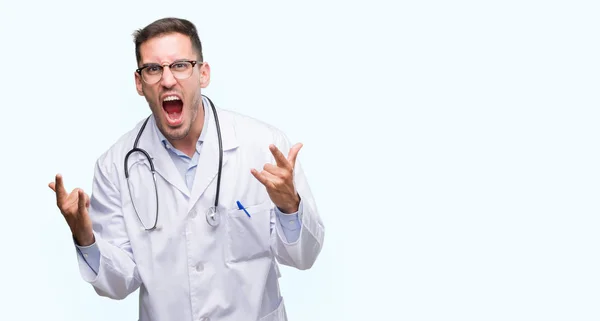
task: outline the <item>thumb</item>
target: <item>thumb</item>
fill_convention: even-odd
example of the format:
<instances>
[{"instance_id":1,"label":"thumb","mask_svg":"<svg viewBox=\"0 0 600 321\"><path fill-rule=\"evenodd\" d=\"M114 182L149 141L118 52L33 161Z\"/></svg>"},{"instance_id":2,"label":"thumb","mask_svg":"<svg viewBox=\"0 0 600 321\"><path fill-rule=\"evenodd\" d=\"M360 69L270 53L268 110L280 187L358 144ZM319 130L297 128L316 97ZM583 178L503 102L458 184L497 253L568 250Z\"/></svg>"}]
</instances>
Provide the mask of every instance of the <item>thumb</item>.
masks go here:
<instances>
[{"instance_id":1,"label":"thumb","mask_svg":"<svg viewBox=\"0 0 600 321\"><path fill-rule=\"evenodd\" d=\"M293 169L295 167L296 159L299 152L303 145L302 143L298 143L293 146L292 147L289 152L288 160L291 164Z\"/></svg>"},{"instance_id":2,"label":"thumb","mask_svg":"<svg viewBox=\"0 0 600 321\"><path fill-rule=\"evenodd\" d=\"M87 210L86 203L87 203L86 196L82 189L78 189L78 211L80 215L82 215L86 214Z\"/></svg>"},{"instance_id":3,"label":"thumb","mask_svg":"<svg viewBox=\"0 0 600 321\"><path fill-rule=\"evenodd\" d=\"M85 207L88 208L89 208L90 204L90 198L87 194L83 194L85 195Z\"/></svg>"}]
</instances>

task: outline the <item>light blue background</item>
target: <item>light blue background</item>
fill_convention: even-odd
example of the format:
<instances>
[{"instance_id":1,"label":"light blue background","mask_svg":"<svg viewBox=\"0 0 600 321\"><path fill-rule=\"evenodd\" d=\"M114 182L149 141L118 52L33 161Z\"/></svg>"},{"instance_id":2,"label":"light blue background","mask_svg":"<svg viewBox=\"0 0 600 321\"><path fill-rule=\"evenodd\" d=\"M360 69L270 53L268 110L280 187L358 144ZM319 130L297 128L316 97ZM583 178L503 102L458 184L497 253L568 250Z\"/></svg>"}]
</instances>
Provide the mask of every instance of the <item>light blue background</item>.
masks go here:
<instances>
[{"instance_id":1,"label":"light blue background","mask_svg":"<svg viewBox=\"0 0 600 321\"><path fill-rule=\"evenodd\" d=\"M137 320L137 292L122 302L100 298L80 277L69 231L55 204L54 195L47 186L57 172L63 173L68 190L79 187L90 190L95 158L150 111L144 99L135 92L133 72L136 67L131 32L163 16L185 17L197 24L212 71L212 83L205 92L220 106L254 116L283 129L292 140L305 143L299 158L305 168L327 229L325 247L315 267L307 272L283 268L282 288L290 320L600 320L599 197L600 190L599 35L599 7L595 1L206 1L103 1L90 4L79 1L0 1L2 152L0 251L0 320Z\"/></svg>"}]
</instances>

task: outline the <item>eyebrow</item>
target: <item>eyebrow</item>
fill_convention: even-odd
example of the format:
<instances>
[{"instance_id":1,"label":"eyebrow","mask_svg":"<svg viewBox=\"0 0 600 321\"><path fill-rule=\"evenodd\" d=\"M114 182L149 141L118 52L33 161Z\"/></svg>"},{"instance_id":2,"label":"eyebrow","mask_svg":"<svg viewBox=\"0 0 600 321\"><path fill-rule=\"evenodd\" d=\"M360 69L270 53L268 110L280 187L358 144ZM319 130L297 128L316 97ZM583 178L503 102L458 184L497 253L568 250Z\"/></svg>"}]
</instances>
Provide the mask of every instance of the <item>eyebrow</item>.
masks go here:
<instances>
[{"instance_id":1,"label":"eyebrow","mask_svg":"<svg viewBox=\"0 0 600 321\"><path fill-rule=\"evenodd\" d=\"M192 59L182 58L181 59L177 59L170 63L169 65L174 63L186 61L193 61ZM141 67L154 66L162 66L161 64L157 63L145 63L144 65L143 63Z\"/></svg>"}]
</instances>

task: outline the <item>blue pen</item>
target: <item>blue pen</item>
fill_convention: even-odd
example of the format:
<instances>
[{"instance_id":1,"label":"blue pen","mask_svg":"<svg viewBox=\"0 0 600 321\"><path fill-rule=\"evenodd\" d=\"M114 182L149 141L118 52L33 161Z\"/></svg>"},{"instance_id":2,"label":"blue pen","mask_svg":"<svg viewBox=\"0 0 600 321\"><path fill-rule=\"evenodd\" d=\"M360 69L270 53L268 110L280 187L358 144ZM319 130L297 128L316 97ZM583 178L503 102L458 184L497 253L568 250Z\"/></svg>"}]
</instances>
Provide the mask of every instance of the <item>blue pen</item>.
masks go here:
<instances>
[{"instance_id":1,"label":"blue pen","mask_svg":"<svg viewBox=\"0 0 600 321\"><path fill-rule=\"evenodd\" d=\"M238 209L240 209L244 211L248 217L251 217L247 210L244 207L240 202L241 201L237 201Z\"/></svg>"}]
</instances>

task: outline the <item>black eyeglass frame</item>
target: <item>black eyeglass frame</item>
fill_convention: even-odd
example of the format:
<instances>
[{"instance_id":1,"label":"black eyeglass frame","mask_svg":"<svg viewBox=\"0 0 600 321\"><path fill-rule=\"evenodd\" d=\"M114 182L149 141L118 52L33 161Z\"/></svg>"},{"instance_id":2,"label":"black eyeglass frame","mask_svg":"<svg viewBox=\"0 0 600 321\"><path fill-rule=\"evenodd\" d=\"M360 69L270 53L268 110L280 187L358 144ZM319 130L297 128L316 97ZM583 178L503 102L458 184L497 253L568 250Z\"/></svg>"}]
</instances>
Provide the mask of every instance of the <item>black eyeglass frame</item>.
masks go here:
<instances>
[{"instance_id":1,"label":"black eyeglass frame","mask_svg":"<svg viewBox=\"0 0 600 321\"><path fill-rule=\"evenodd\" d=\"M162 65L153 63L147 64L145 64L141 67L135 70L135 72L139 74L146 83L148 83L142 74L142 71L147 68L152 67L159 67L160 69L160 76L156 82L153 83L159 82L162 77L164 70L164 66L168 66L170 70L175 65L181 63L190 63L192 68L193 68L197 65L195 64L200 64L204 63L202 61L192 60L187 60L183 59L185 60L177 60L169 64L164 64ZM193 70L188 77L184 78L179 78L175 77L175 78L180 79L186 79L190 77L193 73Z\"/></svg>"}]
</instances>

